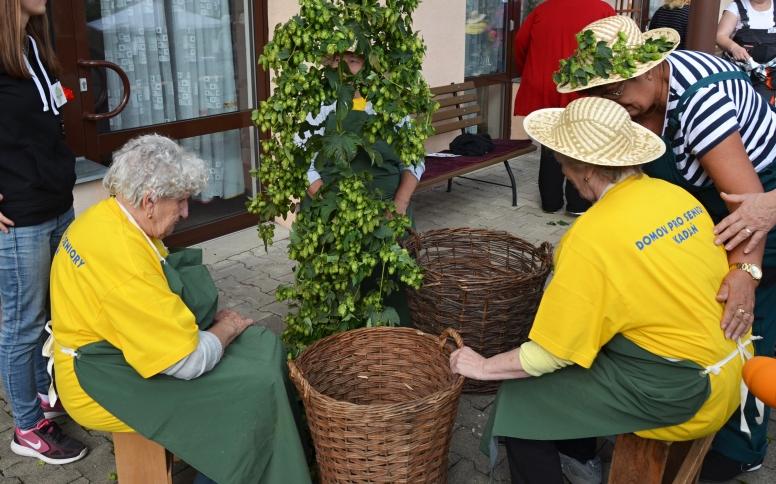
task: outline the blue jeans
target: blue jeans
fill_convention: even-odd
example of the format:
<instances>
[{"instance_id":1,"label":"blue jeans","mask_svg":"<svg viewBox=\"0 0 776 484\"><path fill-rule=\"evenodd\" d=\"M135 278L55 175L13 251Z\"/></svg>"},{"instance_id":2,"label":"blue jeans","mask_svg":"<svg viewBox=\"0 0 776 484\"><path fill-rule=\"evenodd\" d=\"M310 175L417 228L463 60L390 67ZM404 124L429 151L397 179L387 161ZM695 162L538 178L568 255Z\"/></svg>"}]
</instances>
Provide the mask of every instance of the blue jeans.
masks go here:
<instances>
[{"instance_id":1,"label":"blue jeans","mask_svg":"<svg viewBox=\"0 0 776 484\"><path fill-rule=\"evenodd\" d=\"M50 314L48 298L49 292L49 277L52 258L64 232L75 216L72 208L63 214L38 225L14 228L9 226L9 234L0 232L0 302L2 306L2 325L0 329L0 370L7 398L10 402L16 426L21 429L30 429L44 418L37 393L47 394L50 381L46 371L46 362L40 351L46 335L44 328Z\"/></svg>"}]
</instances>

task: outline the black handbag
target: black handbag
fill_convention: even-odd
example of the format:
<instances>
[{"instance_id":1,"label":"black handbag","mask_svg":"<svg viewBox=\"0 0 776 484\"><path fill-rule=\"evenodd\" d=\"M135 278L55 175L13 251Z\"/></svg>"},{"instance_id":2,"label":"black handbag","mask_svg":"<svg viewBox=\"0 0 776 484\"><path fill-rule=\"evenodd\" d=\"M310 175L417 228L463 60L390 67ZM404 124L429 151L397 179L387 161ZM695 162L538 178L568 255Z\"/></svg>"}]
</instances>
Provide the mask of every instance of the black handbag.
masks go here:
<instances>
[{"instance_id":1,"label":"black handbag","mask_svg":"<svg viewBox=\"0 0 776 484\"><path fill-rule=\"evenodd\" d=\"M450 144L450 152L454 154L468 156L481 156L493 150L494 146L490 136L487 134L476 134L464 133L453 139Z\"/></svg>"}]
</instances>

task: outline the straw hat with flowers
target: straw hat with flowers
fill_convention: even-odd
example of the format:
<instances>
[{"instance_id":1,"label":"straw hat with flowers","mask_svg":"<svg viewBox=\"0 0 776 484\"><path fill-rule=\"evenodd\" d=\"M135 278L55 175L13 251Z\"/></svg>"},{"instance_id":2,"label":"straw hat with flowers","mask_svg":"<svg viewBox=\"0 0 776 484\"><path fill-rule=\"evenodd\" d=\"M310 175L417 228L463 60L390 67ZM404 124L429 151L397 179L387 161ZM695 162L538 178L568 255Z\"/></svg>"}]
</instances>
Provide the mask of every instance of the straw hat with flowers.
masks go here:
<instances>
[{"instance_id":1,"label":"straw hat with flowers","mask_svg":"<svg viewBox=\"0 0 776 484\"><path fill-rule=\"evenodd\" d=\"M627 111L615 102L603 98L593 97L585 97L573 101L565 108L550 108L534 111L524 119L524 128L530 137L552 150L579 161L601 166L622 167L645 164L660 157L665 152L665 145L659 136L632 121Z\"/></svg>"},{"instance_id":2,"label":"straw hat with flowers","mask_svg":"<svg viewBox=\"0 0 776 484\"><path fill-rule=\"evenodd\" d=\"M567 93L618 82L641 75L660 63L678 46L680 39L678 32L670 28L658 28L642 33L636 23L629 17L617 15L602 19L587 25L577 36L578 46L573 55L566 59L560 61L560 68L553 76L558 92Z\"/></svg>"}]
</instances>

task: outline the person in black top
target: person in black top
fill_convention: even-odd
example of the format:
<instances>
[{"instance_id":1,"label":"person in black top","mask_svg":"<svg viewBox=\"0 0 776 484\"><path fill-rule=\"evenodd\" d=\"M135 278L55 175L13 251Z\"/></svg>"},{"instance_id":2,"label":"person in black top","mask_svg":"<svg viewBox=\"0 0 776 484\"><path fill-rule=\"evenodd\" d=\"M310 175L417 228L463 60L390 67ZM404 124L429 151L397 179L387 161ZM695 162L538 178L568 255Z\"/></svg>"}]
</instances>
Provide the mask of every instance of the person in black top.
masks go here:
<instances>
[{"instance_id":1,"label":"person in black top","mask_svg":"<svg viewBox=\"0 0 776 484\"><path fill-rule=\"evenodd\" d=\"M65 464L82 458L88 450L82 443L65 435L56 423L48 419L65 414L61 406L47 397L50 381L41 351L49 312L48 303L49 270L53 255L63 233L73 218L74 155L65 144L60 110L66 102L64 90L56 78L58 68L49 37L45 0L8 0L0 3L0 136L0 298L2 302L2 325L0 329L0 372L16 425L11 444L13 453L37 458L51 464Z\"/></svg>"},{"instance_id":2,"label":"person in black top","mask_svg":"<svg viewBox=\"0 0 776 484\"><path fill-rule=\"evenodd\" d=\"M664 5L657 9L650 20L648 29L664 28L665 27L672 28L678 32L680 36L680 42L677 48L678 50L685 49L685 45L689 20L690 0L665 0Z\"/></svg>"}]
</instances>

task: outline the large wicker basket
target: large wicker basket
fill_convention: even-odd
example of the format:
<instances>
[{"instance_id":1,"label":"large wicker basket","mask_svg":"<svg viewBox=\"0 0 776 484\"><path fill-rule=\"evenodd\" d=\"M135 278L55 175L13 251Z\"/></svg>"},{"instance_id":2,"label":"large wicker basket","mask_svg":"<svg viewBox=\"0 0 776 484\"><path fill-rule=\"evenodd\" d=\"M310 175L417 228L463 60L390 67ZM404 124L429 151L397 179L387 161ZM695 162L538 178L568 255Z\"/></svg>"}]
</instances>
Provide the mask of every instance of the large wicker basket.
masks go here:
<instances>
[{"instance_id":1,"label":"large wicker basket","mask_svg":"<svg viewBox=\"0 0 776 484\"><path fill-rule=\"evenodd\" d=\"M318 341L309 347L294 361L289 361L290 376L302 397L316 452L316 456L322 482L373 483L443 483L447 482L448 452L459 398L464 378L452 374L449 367L450 345L445 344L448 335L454 339L458 347L463 347L462 338L452 329L437 337L409 328L388 328L382 327L353 330L333 335Z\"/></svg>"},{"instance_id":2,"label":"large wicker basket","mask_svg":"<svg viewBox=\"0 0 776 484\"><path fill-rule=\"evenodd\" d=\"M424 270L423 286L417 291L408 290L408 301L413 325L422 331L438 335L447 328L455 328L469 346L479 353L488 357L517 347L526 340L541 297L546 279L552 265L552 245L546 242L537 247L506 232L465 228L432 230L412 236L404 243ZM481 382L467 379L463 391L475 393L491 393L497 390L500 382Z\"/></svg>"}]
</instances>

